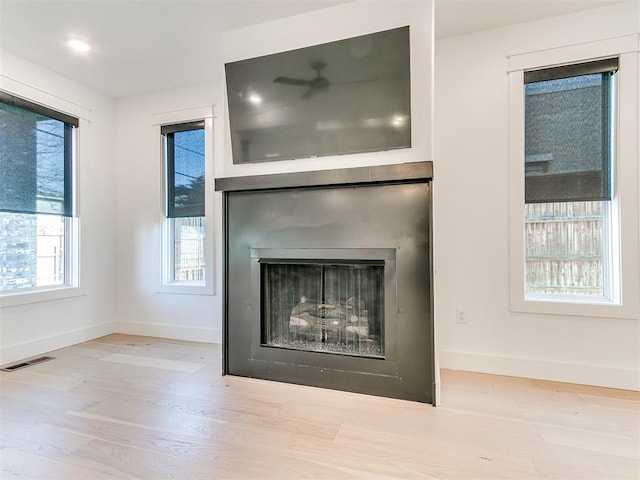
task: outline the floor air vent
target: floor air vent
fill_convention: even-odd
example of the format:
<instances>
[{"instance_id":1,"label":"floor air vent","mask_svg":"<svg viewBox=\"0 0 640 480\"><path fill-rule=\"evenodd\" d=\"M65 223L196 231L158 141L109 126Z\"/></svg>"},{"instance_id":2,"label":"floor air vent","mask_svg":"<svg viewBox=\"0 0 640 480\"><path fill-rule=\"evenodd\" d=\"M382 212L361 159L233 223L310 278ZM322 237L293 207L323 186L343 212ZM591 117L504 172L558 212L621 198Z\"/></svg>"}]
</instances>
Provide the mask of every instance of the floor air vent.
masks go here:
<instances>
[{"instance_id":1,"label":"floor air vent","mask_svg":"<svg viewBox=\"0 0 640 480\"><path fill-rule=\"evenodd\" d=\"M45 356L40 357L29 360L23 361L0 368L0 371L11 372L24 368L40 363L54 359L56 357Z\"/></svg>"}]
</instances>

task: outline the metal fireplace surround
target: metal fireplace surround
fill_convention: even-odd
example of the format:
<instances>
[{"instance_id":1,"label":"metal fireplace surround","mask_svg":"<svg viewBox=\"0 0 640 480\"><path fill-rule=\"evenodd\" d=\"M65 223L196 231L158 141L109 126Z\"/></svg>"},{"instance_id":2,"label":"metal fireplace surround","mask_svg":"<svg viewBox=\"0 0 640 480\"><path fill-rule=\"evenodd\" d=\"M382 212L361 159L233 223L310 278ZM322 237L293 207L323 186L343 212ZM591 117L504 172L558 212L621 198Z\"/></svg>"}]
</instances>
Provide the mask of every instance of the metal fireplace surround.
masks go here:
<instances>
[{"instance_id":1,"label":"metal fireplace surround","mask_svg":"<svg viewBox=\"0 0 640 480\"><path fill-rule=\"evenodd\" d=\"M223 374L243 376L432 403L434 374L431 244L431 196L432 162L415 163L299 173L222 178L216 180L216 190L223 192L224 238ZM331 327L337 341L382 341L381 353L356 355L279 346L265 341L264 323L265 287L262 283L265 265L298 263L302 265L382 265L383 298L379 302L383 324L375 338L371 338L369 327L361 325L362 313L355 314L354 304L362 300L352 298L332 301L332 322L325 318L327 299L308 300L298 292L282 295L290 303L282 307L284 331L312 323L317 329L317 339L323 341ZM322 318L309 317L315 307L322 308ZM363 304L360 311L368 312Z\"/></svg>"}]
</instances>

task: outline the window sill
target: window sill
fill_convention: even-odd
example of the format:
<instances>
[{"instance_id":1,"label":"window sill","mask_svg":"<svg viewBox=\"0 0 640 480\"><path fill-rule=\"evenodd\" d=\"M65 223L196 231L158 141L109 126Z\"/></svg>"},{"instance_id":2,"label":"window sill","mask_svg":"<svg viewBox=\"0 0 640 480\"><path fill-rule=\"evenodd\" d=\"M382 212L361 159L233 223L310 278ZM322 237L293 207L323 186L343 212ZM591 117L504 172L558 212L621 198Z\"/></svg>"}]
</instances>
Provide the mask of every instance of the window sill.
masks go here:
<instances>
[{"instance_id":1,"label":"window sill","mask_svg":"<svg viewBox=\"0 0 640 480\"><path fill-rule=\"evenodd\" d=\"M159 285L155 293L164 294L198 295L206 295L211 296L214 294L212 285L207 285L203 282L177 282L173 283Z\"/></svg>"},{"instance_id":2,"label":"window sill","mask_svg":"<svg viewBox=\"0 0 640 480\"><path fill-rule=\"evenodd\" d=\"M63 286L36 290L32 290L21 292L17 292L13 291L0 294L0 308L11 307L57 300L82 296L86 295L85 290L79 287L73 287Z\"/></svg>"},{"instance_id":3,"label":"window sill","mask_svg":"<svg viewBox=\"0 0 640 480\"><path fill-rule=\"evenodd\" d=\"M565 297L556 299L551 299L547 297L538 298L512 299L511 304L511 311L517 312L572 316L638 320L638 301L632 301L625 303L615 303L602 299L574 299Z\"/></svg>"}]
</instances>

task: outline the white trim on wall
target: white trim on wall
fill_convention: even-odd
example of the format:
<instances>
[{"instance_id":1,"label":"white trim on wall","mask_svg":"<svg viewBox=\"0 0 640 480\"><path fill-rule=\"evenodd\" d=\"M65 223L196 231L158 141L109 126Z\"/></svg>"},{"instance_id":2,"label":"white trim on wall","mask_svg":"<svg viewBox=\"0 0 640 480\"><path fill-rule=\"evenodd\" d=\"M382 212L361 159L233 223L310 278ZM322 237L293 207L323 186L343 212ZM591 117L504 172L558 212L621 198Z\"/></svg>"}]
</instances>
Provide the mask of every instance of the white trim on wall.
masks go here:
<instances>
[{"instance_id":1,"label":"white trim on wall","mask_svg":"<svg viewBox=\"0 0 640 480\"><path fill-rule=\"evenodd\" d=\"M629 390L640 391L640 379L637 370L604 365L566 362L559 360L497 355L489 353L468 352L448 350L441 350L440 355L440 366L445 369L464 370L492 374L571 383Z\"/></svg>"},{"instance_id":2,"label":"white trim on wall","mask_svg":"<svg viewBox=\"0 0 640 480\"><path fill-rule=\"evenodd\" d=\"M528 70L584 61L609 57L638 51L640 47L640 34L638 35L626 35L614 38L555 48L546 49L512 55L508 56L509 64L509 71Z\"/></svg>"},{"instance_id":3,"label":"white trim on wall","mask_svg":"<svg viewBox=\"0 0 640 480\"><path fill-rule=\"evenodd\" d=\"M163 338L169 338L178 340L222 344L222 332L220 328L189 327L166 324L148 323L125 321L115 321L115 332L124 334Z\"/></svg>"},{"instance_id":4,"label":"white trim on wall","mask_svg":"<svg viewBox=\"0 0 640 480\"><path fill-rule=\"evenodd\" d=\"M49 336L36 338L28 341L12 345L5 346L0 349L0 365L11 363L45 353L115 333L115 322L106 322L97 325L93 325L64 332Z\"/></svg>"},{"instance_id":5,"label":"white trim on wall","mask_svg":"<svg viewBox=\"0 0 640 480\"><path fill-rule=\"evenodd\" d=\"M32 102L40 104L66 114L91 122L92 116L92 111L90 108L34 85L17 79L4 73L0 73L0 89L7 91L14 95L21 97Z\"/></svg>"}]
</instances>

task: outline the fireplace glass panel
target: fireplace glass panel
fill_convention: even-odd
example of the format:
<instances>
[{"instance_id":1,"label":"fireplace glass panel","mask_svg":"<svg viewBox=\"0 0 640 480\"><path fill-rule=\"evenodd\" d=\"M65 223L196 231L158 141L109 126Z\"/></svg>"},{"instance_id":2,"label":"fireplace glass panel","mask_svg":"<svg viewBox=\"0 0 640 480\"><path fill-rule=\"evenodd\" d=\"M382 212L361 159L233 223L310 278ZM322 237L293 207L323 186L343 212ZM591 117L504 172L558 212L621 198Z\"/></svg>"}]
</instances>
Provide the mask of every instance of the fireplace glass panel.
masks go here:
<instances>
[{"instance_id":1,"label":"fireplace glass panel","mask_svg":"<svg viewBox=\"0 0 640 480\"><path fill-rule=\"evenodd\" d=\"M262 346L367 357L384 358L384 261L360 261L353 263L324 261L286 262L261 260L262 321L261 340Z\"/></svg>"}]
</instances>

